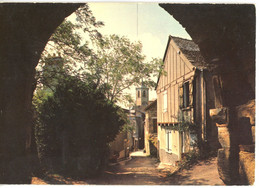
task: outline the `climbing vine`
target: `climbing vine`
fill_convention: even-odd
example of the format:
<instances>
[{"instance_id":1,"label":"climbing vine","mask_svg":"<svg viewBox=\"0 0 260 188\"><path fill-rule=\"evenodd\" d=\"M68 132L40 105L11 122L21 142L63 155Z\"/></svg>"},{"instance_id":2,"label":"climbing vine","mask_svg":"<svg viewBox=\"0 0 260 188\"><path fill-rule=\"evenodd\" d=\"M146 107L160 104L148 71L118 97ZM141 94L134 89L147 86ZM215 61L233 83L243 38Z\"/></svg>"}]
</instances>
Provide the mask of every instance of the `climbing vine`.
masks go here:
<instances>
[{"instance_id":1,"label":"climbing vine","mask_svg":"<svg viewBox=\"0 0 260 188\"><path fill-rule=\"evenodd\" d=\"M181 132L189 131L192 132L197 132L195 131L199 128L198 127L195 123L191 122L191 118L190 115L184 115L183 111L180 111L178 114L177 120L178 118L178 123L174 124L173 126L173 130Z\"/></svg>"}]
</instances>

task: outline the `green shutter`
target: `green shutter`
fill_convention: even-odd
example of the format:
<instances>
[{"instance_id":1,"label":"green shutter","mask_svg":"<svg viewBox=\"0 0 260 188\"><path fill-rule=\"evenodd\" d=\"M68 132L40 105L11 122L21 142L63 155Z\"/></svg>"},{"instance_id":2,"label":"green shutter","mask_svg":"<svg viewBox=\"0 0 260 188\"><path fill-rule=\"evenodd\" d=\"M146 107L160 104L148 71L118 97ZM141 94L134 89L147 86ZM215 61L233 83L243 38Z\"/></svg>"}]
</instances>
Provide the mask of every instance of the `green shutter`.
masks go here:
<instances>
[{"instance_id":1,"label":"green shutter","mask_svg":"<svg viewBox=\"0 0 260 188\"><path fill-rule=\"evenodd\" d=\"M181 110L183 107L183 85L180 85L179 88L179 106Z\"/></svg>"}]
</instances>

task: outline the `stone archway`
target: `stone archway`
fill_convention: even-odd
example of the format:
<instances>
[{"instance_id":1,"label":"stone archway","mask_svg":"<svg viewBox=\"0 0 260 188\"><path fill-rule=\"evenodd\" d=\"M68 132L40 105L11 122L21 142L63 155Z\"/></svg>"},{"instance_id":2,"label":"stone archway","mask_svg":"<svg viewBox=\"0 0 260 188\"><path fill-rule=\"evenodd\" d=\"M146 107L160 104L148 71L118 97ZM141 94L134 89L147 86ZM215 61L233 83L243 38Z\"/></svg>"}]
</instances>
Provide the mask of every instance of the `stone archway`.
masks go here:
<instances>
[{"instance_id":1,"label":"stone archway","mask_svg":"<svg viewBox=\"0 0 260 188\"><path fill-rule=\"evenodd\" d=\"M199 45L201 52L207 61L210 68L214 74L214 83L215 92L220 94L215 99L216 105L216 109L212 111L212 114L219 125L219 139L223 147L219 152L219 168L220 176L226 184L236 184L240 183L237 178L240 173L240 167L238 157L242 150L250 150L251 142L238 142L239 126L243 121L242 126L248 123L249 117L249 125L254 125L255 73L255 9L254 5L195 5L161 4L160 6L172 15L184 26L195 42ZM50 4L6 4L4 3L0 5L0 21L1 25L0 36L0 146L0 183L30 183L30 162L28 152L30 144L29 140L31 127L30 116L30 107L32 95L32 84L35 68L42 52L49 38L55 29L63 20L67 16L76 10L81 4L60 4L56 3ZM243 146L245 145L249 146L249 149Z\"/></svg>"},{"instance_id":2,"label":"stone archway","mask_svg":"<svg viewBox=\"0 0 260 188\"><path fill-rule=\"evenodd\" d=\"M35 68L38 63L41 54L49 38L56 28L60 25L63 20L78 8L81 4L71 4L65 3L61 4L55 3L51 3L47 4L43 3L0 3L0 21L1 25L0 36L0 121L0 183L30 183L30 175L31 171L30 160L30 146L31 128L32 124L31 119L32 115L30 111L33 89L33 80L35 72Z\"/></svg>"},{"instance_id":3,"label":"stone archway","mask_svg":"<svg viewBox=\"0 0 260 188\"><path fill-rule=\"evenodd\" d=\"M198 46L207 63L206 65L214 75L212 79L215 92L215 109L210 109L210 114L217 124L219 141L222 147L218 152L218 166L220 178L227 184L252 184L255 177L248 177L248 171L254 169L254 160L251 164L253 168L245 167L243 159L247 157L241 156L245 153L253 158L254 139L253 138L254 131L255 102L254 104L255 94L255 9L254 5L232 4L161 4L159 5L175 18L187 31ZM243 135L246 128L249 136Z\"/></svg>"}]
</instances>

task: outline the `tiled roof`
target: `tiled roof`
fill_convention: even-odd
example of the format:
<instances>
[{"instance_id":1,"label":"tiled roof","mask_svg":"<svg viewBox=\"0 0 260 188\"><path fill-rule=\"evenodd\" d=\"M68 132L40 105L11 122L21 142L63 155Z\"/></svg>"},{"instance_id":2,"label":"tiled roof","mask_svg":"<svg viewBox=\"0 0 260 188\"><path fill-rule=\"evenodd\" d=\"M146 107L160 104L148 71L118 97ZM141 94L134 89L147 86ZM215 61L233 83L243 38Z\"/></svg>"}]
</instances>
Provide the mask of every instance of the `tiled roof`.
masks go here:
<instances>
[{"instance_id":1,"label":"tiled roof","mask_svg":"<svg viewBox=\"0 0 260 188\"><path fill-rule=\"evenodd\" d=\"M165 53L163 58L163 62L165 62L165 60L169 44L172 39L174 42L185 56L195 67L200 68L205 68L205 64L206 64L204 59L200 52L200 50L197 44L196 44L191 40L181 38L172 36L170 34L168 41ZM160 76L161 75L159 75L155 89L157 88L159 82Z\"/></svg>"},{"instance_id":2,"label":"tiled roof","mask_svg":"<svg viewBox=\"0 0 260 188\"><path fill-rule=\"evenodd\" d=\"M151 103L146 106L144 110L146 111L150 109L153 105L157 105L157 99L153 101L151 101Z\"/></svg>"},{"instance_id":3,"label":"tiled roof","mask_svg":"<svg viewBox=\"0 0 260 188\"><path fill-rule=\"evenodd\" d=\"M205 63L204 59L201 54L199 48L197 44L196 44L191 40L181 38L177 37L170 36L170 37L180 49L181 51L191 63L195 66L199 68L199 67L203 67L203 66Z\"/></svg>"}]
</instances>

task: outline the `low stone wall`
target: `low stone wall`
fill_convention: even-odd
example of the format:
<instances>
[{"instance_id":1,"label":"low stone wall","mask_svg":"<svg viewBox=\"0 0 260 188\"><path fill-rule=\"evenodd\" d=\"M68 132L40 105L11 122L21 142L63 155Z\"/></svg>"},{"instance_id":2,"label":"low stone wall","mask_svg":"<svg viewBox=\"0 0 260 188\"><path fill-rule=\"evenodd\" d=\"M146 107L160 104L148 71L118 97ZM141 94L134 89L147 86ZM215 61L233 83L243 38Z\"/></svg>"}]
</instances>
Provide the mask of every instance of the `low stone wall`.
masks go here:
<instances>
[{"instance_id":1,"label":"low stone wall","mask_svg":"<svg viewBox=\"0 0 260 188\"><path fill-rule=\"evenodd\" d=\"M178 155L177 155L173 153L169 153L164 150L165 149L160 149L159 152L160 161L165 164L169 164L175 166L175 163L178 159Z\"/></svg>"},{"instance_id":2,"label":"low stone wall","mask_svg":"<svg viewBox=\"0 0 260 188\"><path fill-rule=\"evenodd\" d=\"M245 104L238 106L234 109L235 108L230 108L224 107L210 110L210 114L213 120L215 121L218 128L218 138L222 148L218 150L218 169L220 177L226 185L249 185L254 183L255 170L255 156L254 152L255 146L255 101L251 100Z\"/></svg>"},{"instance_id":3,"label":"low stone wall","mask_svg":"<svg viewBox=\"0 0 260 188\"><path fill-rule=\"evenodd\" d=\"M253 185L255 181L255 153L248 152L244 151L240 151L239 156L239 172L240 176L241 184L246 185Z\"/></svg>"}]
</instances>

